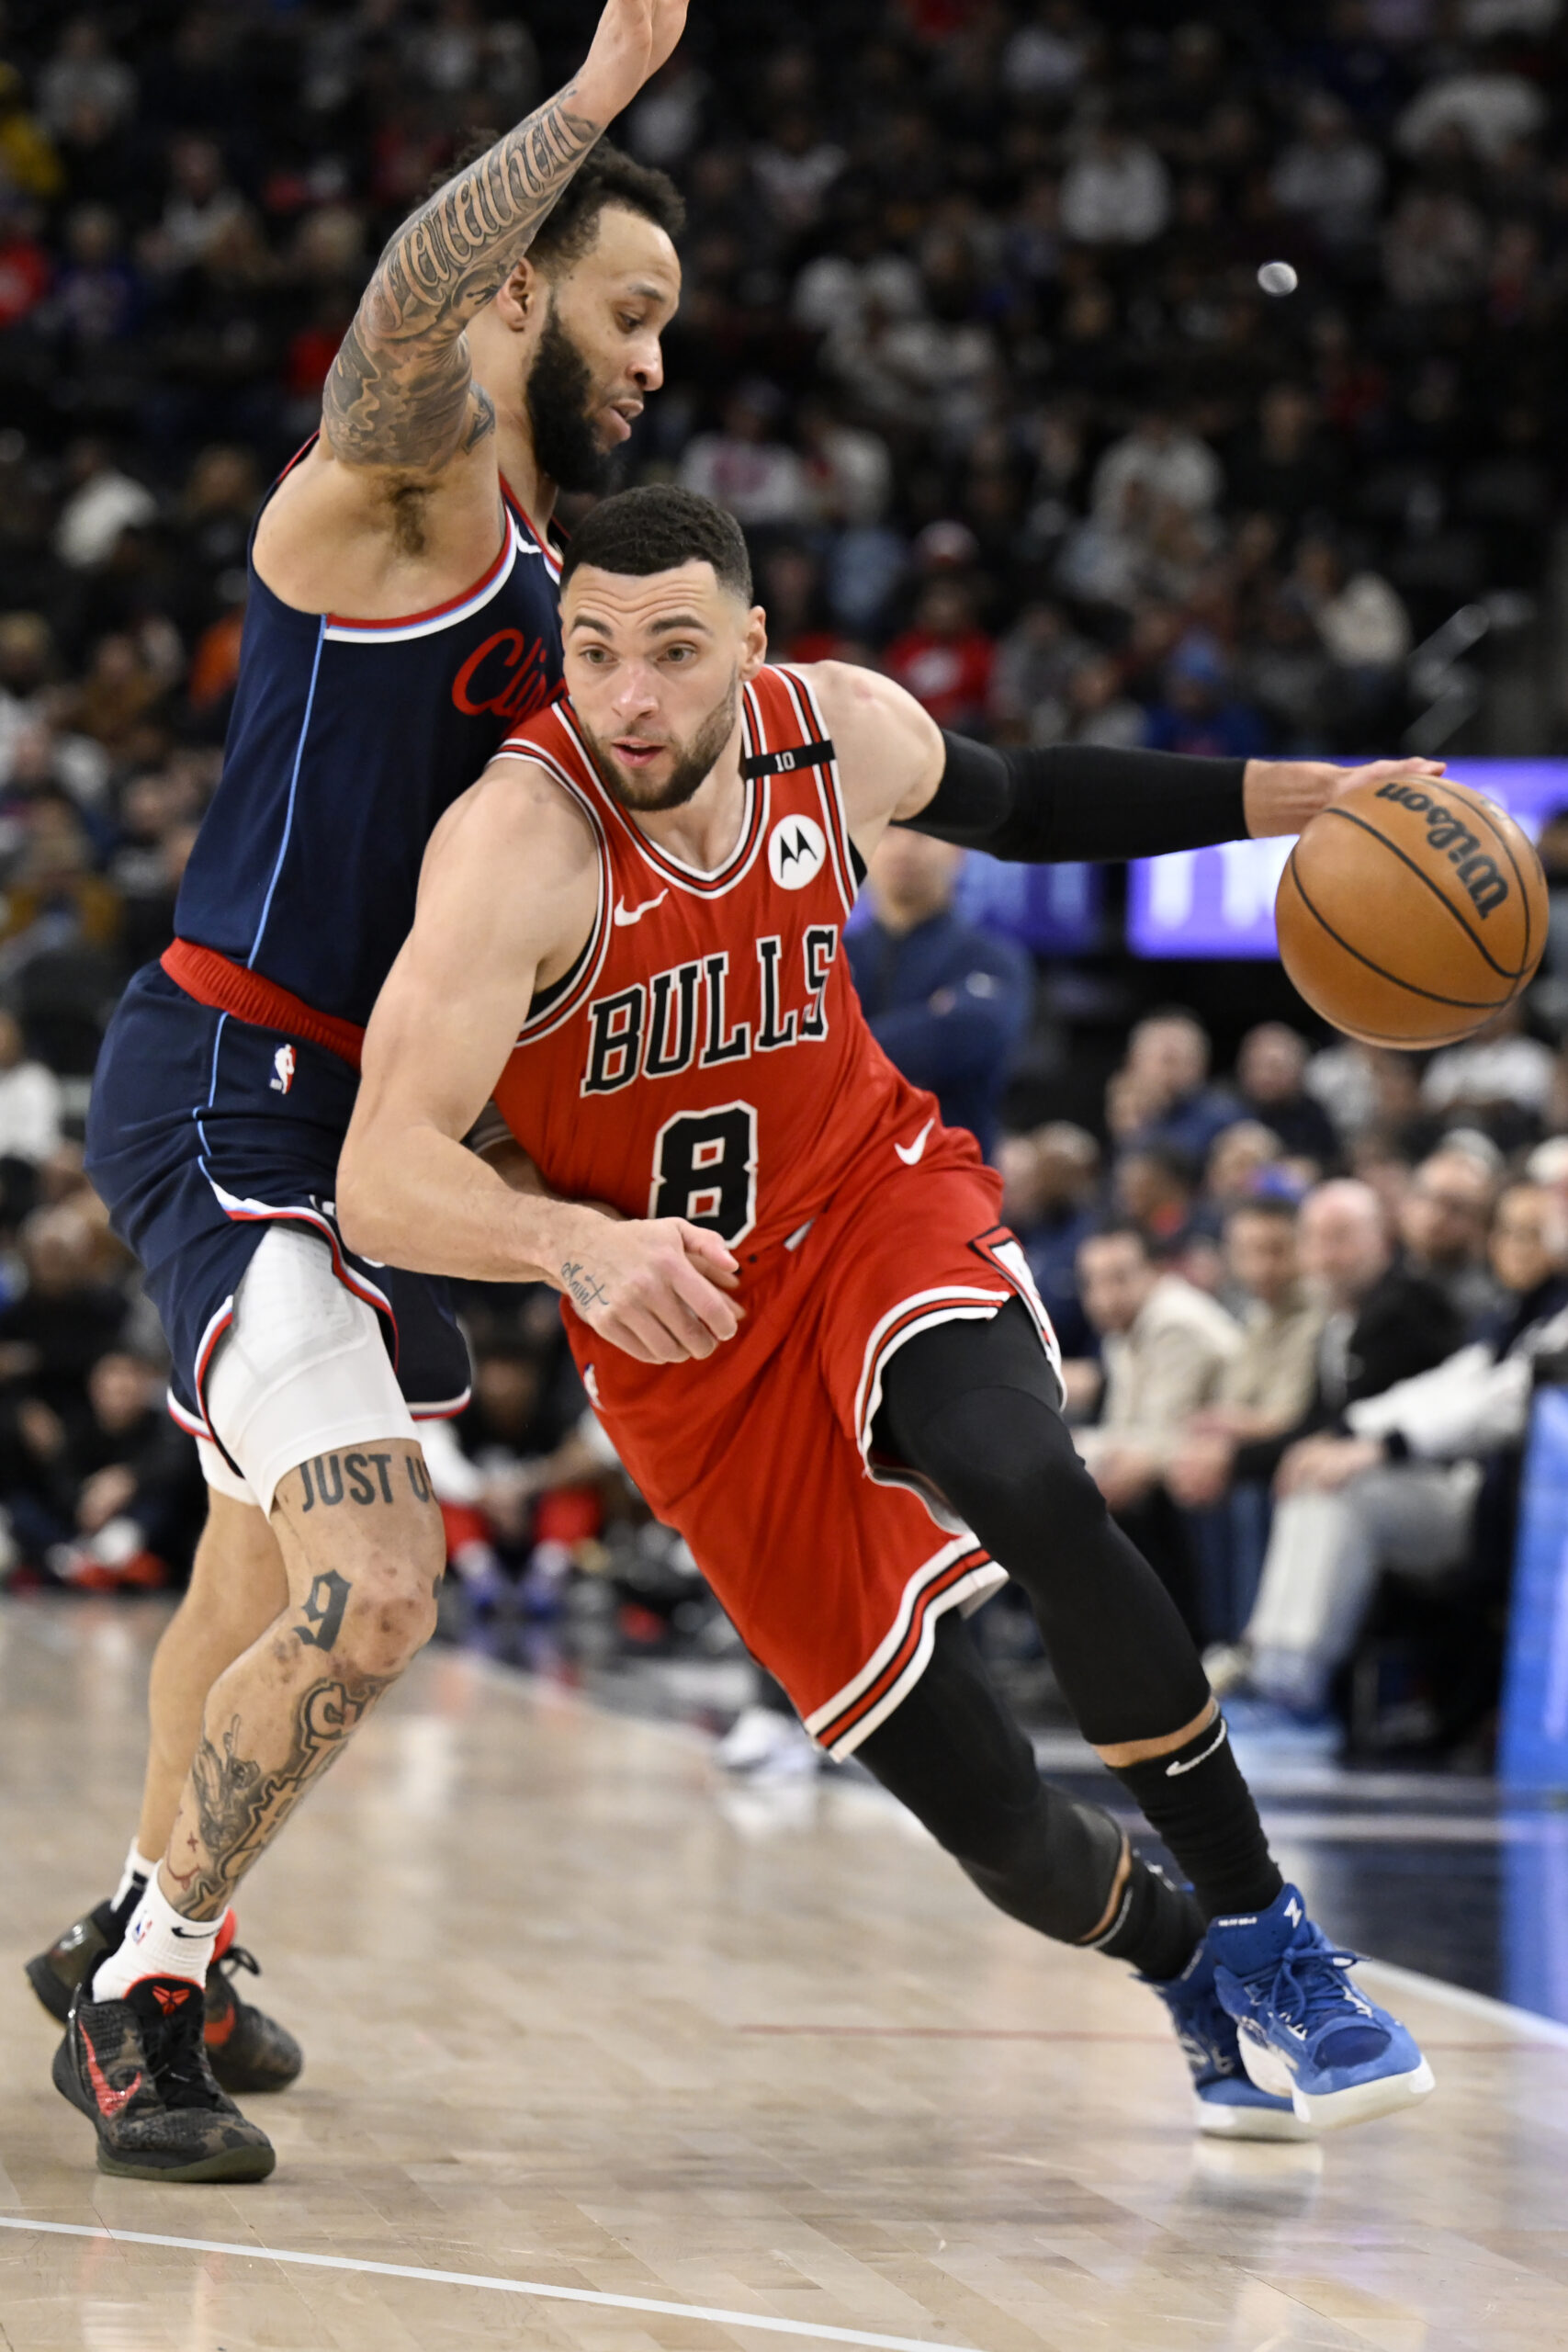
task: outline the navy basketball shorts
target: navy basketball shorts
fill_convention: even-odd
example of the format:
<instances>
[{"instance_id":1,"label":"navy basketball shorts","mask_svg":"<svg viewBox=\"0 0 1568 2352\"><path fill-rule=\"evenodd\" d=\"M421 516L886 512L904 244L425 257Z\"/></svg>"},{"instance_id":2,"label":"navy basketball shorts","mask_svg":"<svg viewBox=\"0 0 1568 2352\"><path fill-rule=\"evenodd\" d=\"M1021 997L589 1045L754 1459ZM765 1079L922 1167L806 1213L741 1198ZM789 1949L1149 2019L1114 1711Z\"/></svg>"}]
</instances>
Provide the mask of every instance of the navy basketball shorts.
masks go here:
<instances>
[{"instance_id":1,"label":"navy basketball shorts","mask_svg":"<svg viewBox=\"0 0 1568 2352\"><path fill-rule=\"evenodd\" d=\"M347 1250L336 1227L336 1162L359 1083L353 1069L326 1048L197 1004L154 964L135 976L114 1015L96 1070L87 1131L87 1170L120 1238L140 1260L171 1351L169 1411L197 1440L209 1485L268 1510L277 1476L315 1453L360 1438L400 1434L405 1414L413 1422L458 1413L468 1398L468 1359L444 1281L378 1265ZM257 1359L269 1389L259 1451L245 1454L239 1384L223 1351L231 1336L235 1352ZM219 1363L231 1400L215 1425L210 1385ZM249 1285L246 1281L266 1236L276 1237ZM370 1329L379 1330L380 1354L365 1343Z\"/></svg>"}]
</instances>

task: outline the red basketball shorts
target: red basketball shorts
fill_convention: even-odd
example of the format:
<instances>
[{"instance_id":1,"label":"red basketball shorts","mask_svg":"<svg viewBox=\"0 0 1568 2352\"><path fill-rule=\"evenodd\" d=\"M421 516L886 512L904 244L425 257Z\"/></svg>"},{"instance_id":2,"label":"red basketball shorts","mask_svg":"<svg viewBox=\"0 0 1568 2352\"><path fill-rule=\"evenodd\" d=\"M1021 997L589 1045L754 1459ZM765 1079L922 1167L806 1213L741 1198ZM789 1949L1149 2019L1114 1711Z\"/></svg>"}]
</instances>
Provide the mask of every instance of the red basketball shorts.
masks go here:
<instances>
[{"instance_id":1,"label":"red basketball shorts","mask_svg":"<svg viewBox=\"0 0 1568 2352\"><path fill-rule=\"evenodd\" d=\"M821 1212L794 1248L777 1249L743 1291L747 1317L739 1335L705 1362L648 1367L611 1347L568 1310L573 1349L608 1435L656 1515L681 1532L751 1654L782 1682L815 1739L832 1755L846 1756L898 1705L930 1660L935 1619L949 1607L973 1608L1006 1577L967 1530L919 1481L871 1458L870 1437L888 1359L908 1338L948 1319L989 1317L1014 1295L1023 1299L1055 1363L1057 1346L1019 1242L998 1220L1001 1184L966 1136L937 1128L923 1162L908 1167L889 1148L875 1186Z\"/></svg>"}]
</instances>

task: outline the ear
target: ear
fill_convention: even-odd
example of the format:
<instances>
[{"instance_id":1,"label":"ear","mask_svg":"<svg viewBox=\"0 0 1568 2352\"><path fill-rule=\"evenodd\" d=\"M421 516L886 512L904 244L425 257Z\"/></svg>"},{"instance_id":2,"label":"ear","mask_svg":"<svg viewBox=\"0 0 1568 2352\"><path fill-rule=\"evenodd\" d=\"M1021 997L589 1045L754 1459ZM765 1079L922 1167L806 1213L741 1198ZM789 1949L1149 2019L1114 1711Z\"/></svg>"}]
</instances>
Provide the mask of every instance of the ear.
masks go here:
<instances>
[{"instance_id":1,"label":"ear","mask_svg":"<svg viewBox=\"0 0 1568 2352\"><path fill-rule=\"evenodd\" d=\"M759 605L751 608L744 623L740 675L743 682L750 683L766 663L768 653L765 611Z\"/></svg>"},{"instance_id":2,"label":"ear","mask_svg":"<svg viewBox=\"0 0 1568 2352\"><path fill-rule=\"evenodd\" d=\"M494 297L494 308L502 323L513 334L528 334L537 323L545 305L545 284L540 271L525 256L514 267Z\"/></svg>"}]
</instances>

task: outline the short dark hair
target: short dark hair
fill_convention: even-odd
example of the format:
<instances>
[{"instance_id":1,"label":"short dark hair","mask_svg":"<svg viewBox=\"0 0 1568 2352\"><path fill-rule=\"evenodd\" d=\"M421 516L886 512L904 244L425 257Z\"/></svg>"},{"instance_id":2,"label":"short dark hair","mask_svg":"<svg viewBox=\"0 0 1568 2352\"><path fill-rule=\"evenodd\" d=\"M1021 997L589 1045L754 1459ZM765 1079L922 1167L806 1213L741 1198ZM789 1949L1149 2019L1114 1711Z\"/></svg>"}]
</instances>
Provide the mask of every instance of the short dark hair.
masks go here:
<instances>
[{"instance_id":1,"label":"short dark hair","mask_svg":"<svg viewBox=\"0 0 1568 2352\"><path fill-rule=\"evenodd\" d=\"M674 240L685 226L686 205L673 180L662 171L643 165L605 139L600 139L536 230L526 257L545 268L570 266L590 251L597 237L599 217L605 209L616 206L651 220ZM499 141L502 133L480 129L460 146L449 169L432 180L428 195L433 198L451 179L468 170Z\"/></svg>"},{"instance_id":2,"label":"short dark hair","mask_svg":"<svg viewBox=\"0 0 1568 2352\"><path fill-rule=\"evenodd\" d=\"M1122 1239L1132 1240L1145 1259L1153 1262L1156 1257L1155 1244L1146 1231L1133 1219L1112 1218L1100 1223L1083 1236L1077 1246L1079 1250L1095 1243Z\"/></svg>"},{"instance_id":3,"label":"short dark hair","mask_svg":"<svg viewBox=\"0 0 1568 2352\"><path fill-rule=\"evenodd\" d=\"M679 236L685 223L685 204L672 179L664 172L640 164L606 140L600 140L534 233L528 257L546 269L579 262L596 242L600 214L615 206L639 215L663 230L673 240Z\"/></svg>"},{"instance_id":4,"label":"short dark hair","mask_svg":"<svg viewBox=\"0 0 1568 2352\"><path fill-rule=\"evenodd\" d=\"M1294 1228L1299 1221L1299 1200L1277 1192L1249 1192L1232 1201L1225 1209L1224 1221L1226 1228L1240 1216L1248 1216L1268 1219Z\"/></svg>"},{"instance_id":5,"label":"short dark hair","mask_svg":"<svg viewBox=\"0 0 1568 2352\"><path fill-rule=\"evenodd\" d=\"M563 567L561 588L584 565L626 576L649 576L694 560L709 562L721 587L733 591L749 605L752 601L751 571L744 537L735 517L712 500L671 482L640 486L614 494L594 506L572 534Z\"/></svg>"}]
</instances>

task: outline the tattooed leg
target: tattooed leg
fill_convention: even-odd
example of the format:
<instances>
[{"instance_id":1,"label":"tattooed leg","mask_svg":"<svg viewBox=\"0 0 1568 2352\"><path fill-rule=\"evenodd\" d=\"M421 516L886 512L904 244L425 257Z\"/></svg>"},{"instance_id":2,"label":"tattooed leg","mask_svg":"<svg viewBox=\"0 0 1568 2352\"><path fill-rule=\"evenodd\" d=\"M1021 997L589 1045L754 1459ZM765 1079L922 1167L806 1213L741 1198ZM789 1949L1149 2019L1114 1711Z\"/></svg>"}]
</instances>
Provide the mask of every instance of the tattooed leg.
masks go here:
<instances>
[{"instance_id":1,"label":"tattooed leg","mask_svg":"<svg viewBox=\"0 0 1568 2352\"><path fill-rule=\"evenodd\" d=\"M149 1698L151 1736L136 1845L149 1858L164 1852L202 1729L206 1697L218 1678L268 1629L288 1601L288 1587L277 1542L260 1509L209 1489L208 1521L197 1551L189 1586L159 1643L152 1665Z\"/></svg>"},{"instance_id":2,"label":"tattooed leg","mask_svg":"<svg viewBox=\"0 0 1568 2352\"><path fill-rule=\"evenodd\" d=\"M417 1442L389 1439L380 1444L324 1454L300 1465L281 1481L271 1516L288 1584L289 1602L256 1642L213 1682L193 1764L182 1792L159 1881L168 1900L190 1919L213 1918L225 1908L237 1883L434 1629L434 1594L445 1563L444 1531Z\"/></svg>"}]
</instances>

